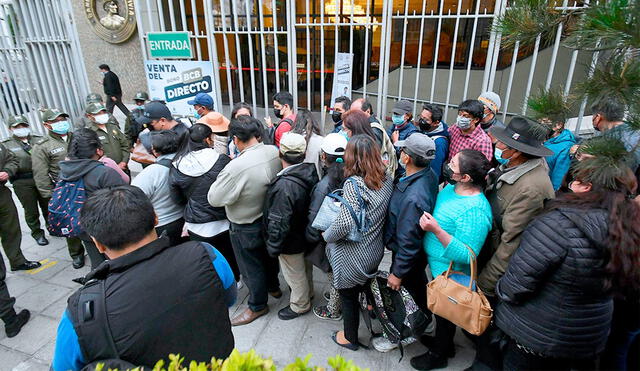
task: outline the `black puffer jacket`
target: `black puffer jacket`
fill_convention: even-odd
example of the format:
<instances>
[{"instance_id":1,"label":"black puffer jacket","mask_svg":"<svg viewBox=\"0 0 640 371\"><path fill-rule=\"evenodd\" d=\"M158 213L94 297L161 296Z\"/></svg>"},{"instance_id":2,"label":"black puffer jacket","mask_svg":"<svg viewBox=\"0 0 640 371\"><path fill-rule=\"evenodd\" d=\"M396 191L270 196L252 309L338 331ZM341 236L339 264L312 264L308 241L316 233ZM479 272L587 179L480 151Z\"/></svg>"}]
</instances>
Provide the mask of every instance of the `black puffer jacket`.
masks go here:
<instances>
[{"instance_id":1,"label":"black puffer jacket","mask_svg":"<svg viewBox=\"0 0 640 371\"><path fill-rule=\"evenodd\" d=\"M608 236L608 212L601 209L580 210L576 209L558 209L542 215L532 222L523 233L520 245L511 259L507 271L497 284L497 294L501 300L496 310L495 320L498 326L518 343L536 352L549 357L581 359L594 357L604 349L610 327L613 309L612 297L603 288L607 255L605 244Z\"/></svg>"},{"instance_id":2,"label":"black puffer jacket","mask_svg":"<svg viewBox=\"0 0 640 371\"><path fill-rule=\"evenodd\" d=\"M206 223L226 219L226 214L223 207L214 207L209 204L207 197L210 187L215 181L221 170L230 162L230 158L225 155L221 155L210 148L192 152L180 159L174 160L173 165L170 170L170 177L171 193L174 200L181 204L186 204L184 214L185 221L191 223Z\"/></svg>"},{"instance_id":3,"label":"black puffer jacket","mask_svg":"<svg viewBox=\"0 0 640 371\"><path fill-rule=\"evenodd\" d=\"M283 254L296 254L304 252L312 246L306 239L305 234L308 222L308 214L312 188L319 181L314 163L303 163L285 169L282 174L276 177L269 187L265 200L263 217L265 229L265 240L269 254L274 257Z\"/></svg>"}]
</instances>

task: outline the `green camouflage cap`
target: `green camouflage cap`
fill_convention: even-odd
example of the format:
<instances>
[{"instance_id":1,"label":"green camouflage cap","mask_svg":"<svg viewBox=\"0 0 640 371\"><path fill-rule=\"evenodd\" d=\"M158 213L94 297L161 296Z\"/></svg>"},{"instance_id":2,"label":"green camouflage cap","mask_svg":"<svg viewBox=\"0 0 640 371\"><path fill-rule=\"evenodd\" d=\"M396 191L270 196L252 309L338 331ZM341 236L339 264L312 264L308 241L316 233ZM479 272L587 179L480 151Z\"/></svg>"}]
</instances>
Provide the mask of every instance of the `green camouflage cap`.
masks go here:
<instances>
[{"instance_id":1,"label":"green camouflage cap","mask_svg":"<svg viewBox=\"0 0 640 371\"><path fill-rule=\"evenodd\" d=\"M99 103L103 101L101 95L96 93L92 93L88 95L87 94L86 101L85 99L86 104L95 103Z\"/></svg>"},{"instance_id":2,"label":"green camouflage cap","mask_svg":"<svg viewBox=\"0 0 640 371\"><path fill-rule=\"evenodd\" d=\"M149 97L147 93L143 91L139 91L141 92L137 92L134 97L133 100L143 100L145 101L149 99Z\"/></svg>"},{"instance_id":3,"label":"green camouflage cap","mask_svg":"<svg viewBox=\"0 0 640 371\"><path fill-rule=\"evenodd\" d=\"M25 124L29 125L29 123L25 116L21 115L13 115L8 118L7 123L9 127L13 127L18 125L21 124Z\"/></svg>"},{"instance_id":4,"label":"green camouflage cap","mask_svg":"<svg viewBox=\"0 0 640 371\"><path fill-rule=\"evenodd\" d=\"M101 103L91 103L86 106L85 113L90 114L96 114L101 111L106 111L106 106Z\"/></svg>"},{"instance_id":5,"label":"green camouflage cap","mask_svg":"<svg viewBox=\"0 0 640 371\"><path fill-rule=\"evenodd\" d=\"M51 121L57 118L57 117L64 116L69 117L69 115L59 110L54 108L55 109L43 109L40 114L42 122L46 122Z\"/></svg>"}]
</instances>

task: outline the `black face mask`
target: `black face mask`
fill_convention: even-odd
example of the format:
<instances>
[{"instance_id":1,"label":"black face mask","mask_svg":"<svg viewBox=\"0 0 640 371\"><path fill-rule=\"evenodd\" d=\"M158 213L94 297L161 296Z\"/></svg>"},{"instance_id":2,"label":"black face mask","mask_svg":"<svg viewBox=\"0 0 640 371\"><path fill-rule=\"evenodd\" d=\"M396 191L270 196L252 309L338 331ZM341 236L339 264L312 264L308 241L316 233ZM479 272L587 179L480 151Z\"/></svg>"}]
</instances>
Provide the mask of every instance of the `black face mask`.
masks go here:
<instances>
[{"instance_id":1,"label":"black face mask","mask_svg":"<svg viewBox=\"0 0 640 371\"><path fill-rule=\"evenodd\" d=\"M419 125L420 130L424 132L428 132L432 130L431 125L428 123L422 118L420 118L418 123Z\"/></svg>"},{"instance_id":2,"label":"black face mask","mask_svg":"<svg viewBox=\"0 0 640 371\"><path fill-rule=\"evenodd\" d=\"M333 112L331 116L334 123L339 123L341 121L341 117L342 113L338 112Z\"/></svg>"},{"instance_id":3,"label":"black face mask","mask_svg":"<svg viewBox=\"0 0 640 371\"><path fill-rule=\"evenodd\" d=\"M453 170L450 168L449 164L445 164L443 165L442 174L446 182L450 184L456 184L456 180L452 179L452 175L454 174Z\"/></svg>"},{"instance_id":4,"label":"black face mask","mask_svg":"<svg viewBox=\"0 0 640 371\"><path fill-rule=\"evenodd\" d=\"M284 117L283 116L281 112L281 109L275 109L275 107L273 111L275 116L280 119Z\"/></svg>"}]
</instances>

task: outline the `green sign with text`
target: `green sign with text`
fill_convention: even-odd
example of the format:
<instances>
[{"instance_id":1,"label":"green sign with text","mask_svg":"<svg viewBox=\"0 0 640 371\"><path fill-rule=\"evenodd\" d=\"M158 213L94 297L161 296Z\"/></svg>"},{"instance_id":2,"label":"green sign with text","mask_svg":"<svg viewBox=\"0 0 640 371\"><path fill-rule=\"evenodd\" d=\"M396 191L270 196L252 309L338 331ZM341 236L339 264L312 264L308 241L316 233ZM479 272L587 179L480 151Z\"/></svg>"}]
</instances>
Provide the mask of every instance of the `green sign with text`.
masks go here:
<instances>
[{"instance_id":1,"label":"green sign with text","mask_svg":"<svg viewBox=\"0 0 640 371\"><path fill-rule=\"evenodd\" d=\"M147 33L148 43L151 58L192 58L192 49L189 36L189 32L159 32L155 33Z\"/></svg>"}]
</instances>

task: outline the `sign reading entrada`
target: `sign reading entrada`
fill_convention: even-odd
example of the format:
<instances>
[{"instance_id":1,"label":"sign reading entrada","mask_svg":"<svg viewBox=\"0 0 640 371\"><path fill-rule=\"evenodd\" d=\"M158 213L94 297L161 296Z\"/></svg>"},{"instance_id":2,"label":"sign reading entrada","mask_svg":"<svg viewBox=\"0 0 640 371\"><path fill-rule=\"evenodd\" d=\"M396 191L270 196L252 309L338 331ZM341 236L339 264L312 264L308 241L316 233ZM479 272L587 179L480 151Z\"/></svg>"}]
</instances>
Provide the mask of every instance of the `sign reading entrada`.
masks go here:
<instances>
[{"instance_id":1,"label":"sign reading entrada","mask_svg":"<svg viewBox=\"0 0 640 371\"><path fill-rule=\"evenodd\" d=\"M189 36L189 32L157 32L147 34L150 56L153 58L192 58L192 49Z\"/></svg>"}]
</instances>

